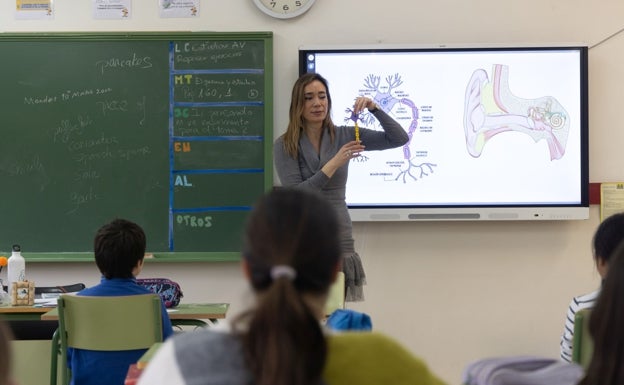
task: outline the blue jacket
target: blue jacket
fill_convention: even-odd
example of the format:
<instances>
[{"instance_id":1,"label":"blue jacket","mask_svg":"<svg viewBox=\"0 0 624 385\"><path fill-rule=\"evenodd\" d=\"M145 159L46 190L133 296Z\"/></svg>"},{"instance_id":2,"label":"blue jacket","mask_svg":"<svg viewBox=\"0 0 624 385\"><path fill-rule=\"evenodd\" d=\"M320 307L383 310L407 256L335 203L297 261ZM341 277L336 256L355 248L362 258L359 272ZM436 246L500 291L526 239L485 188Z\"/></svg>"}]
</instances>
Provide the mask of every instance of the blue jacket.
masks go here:
<instances>
[{"instance_id":1,"label":"blue jacket","mask_svg":"<svg viewBox=\"0 0 624 385\"><path fill-rule=\"evenodd\" d=\"M372 322L370 317L368 314L348 309L338 309L329 316L326 322L326 326L333 330L351 330L368 331L372 330Z\"/></svg>"}]
</instances>

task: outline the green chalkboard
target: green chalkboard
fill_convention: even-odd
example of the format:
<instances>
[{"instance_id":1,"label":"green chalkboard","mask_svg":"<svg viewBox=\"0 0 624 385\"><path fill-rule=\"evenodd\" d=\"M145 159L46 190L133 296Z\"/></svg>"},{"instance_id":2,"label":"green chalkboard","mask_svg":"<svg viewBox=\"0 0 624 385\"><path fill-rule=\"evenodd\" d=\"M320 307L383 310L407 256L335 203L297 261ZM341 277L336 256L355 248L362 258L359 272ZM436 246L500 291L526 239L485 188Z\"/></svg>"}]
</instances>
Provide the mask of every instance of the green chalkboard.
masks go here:
<instances>
[{"instance_id":1,"label":"green chalkboard","mask_svg":"<svg viewBox=\"0 0 624 385\"><path fill-rule=\"evenodd\" d=\"M1 120L0 125L0 205L3 219L0 225L0 251L8 252L14 243L20 243L27 259L47 261L92 260L93 236L100 226L117 217L133 220L143 227L147 235L149 252L162 261L225 260L238 259L242 227L253 202L272 186L272 34L268 32L232 33L177 33L0 34L2 89L0 93Z\"/></svg>"}]
</instances>

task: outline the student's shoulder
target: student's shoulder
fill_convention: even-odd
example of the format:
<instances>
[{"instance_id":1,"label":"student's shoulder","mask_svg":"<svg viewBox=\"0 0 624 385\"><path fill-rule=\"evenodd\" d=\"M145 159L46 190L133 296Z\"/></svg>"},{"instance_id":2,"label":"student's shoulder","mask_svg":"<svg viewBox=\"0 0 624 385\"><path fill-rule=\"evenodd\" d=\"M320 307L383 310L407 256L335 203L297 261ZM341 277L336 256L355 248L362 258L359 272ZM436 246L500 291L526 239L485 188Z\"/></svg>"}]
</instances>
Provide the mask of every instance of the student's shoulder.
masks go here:
<instances>
[{"instance_id":1,"label":"student's shoulder","mask_svg":"<svg viewBox=\"0 0 624 385\"><path fill-rule=\"evenodd\" d=\"M578 310L590 307L592 307L597 299L600 292L600 290L597 290L590 293L585 294L577 296L572 299L570 303L570 308L571 308L577 311Z\"/></svg>"},{"instance_id":2,"label":"student's shoulder","mask_svg":"<svg viewBox=\"0 0 624 385\"><path fill-rule=\"evenodd\" d=\"M230 368L228 371L235 367L237 372L243 372L245 367L244 355L242 352L242 341L235 335L227 333L216 332L208 329L177 334L171 340L169 357L173 356L180 367L182 372L199 371L203 373L207 373L222 370L226 367Z\"/></svg>"},{"instance_id":3,"label":"student's shoulder","mask_svg":"<svg viewBox=\"0 0 624 385\"><path fill-rule=\"evenodd\" d=\"M361 384L378 383L407 384L439 385L444 383L431 373L424 361L415 356L402 345L391 337L377 332L353 332L349 331L328 335L328 358L325 370L325 377L329 382L337 384L356 382ZM344 370L350 367L354 370Z\"/></svg>"},{"instance_id":4,"label":"student's shoulder","mask_svg":"<svg viewBox=\"0 0 624 385\"><path fill-rule=\"evenodd\" d=\"M238 338L230 332L226 330L221 330L214 327L208 327L203 329L187 333L179 333L174 335L173 340L175 346L178 347L186 348L190 346L205 346L208 344L214 348L223 345L235 345Z\"/></svg>"},{"instance_id":5,"label":"student's shoulder","mask_svg":"<svg viewBox=\"0 0 624 385\"><path fill-rule=\"evenodd\" d=\"M388 336L378 332L356 331L344 331L330 334L328 338L328 343L330 354L343 356L346 354L356 354L361 356L365 356L371 354L378 356L380 351L391 352L395 352L398 354L410 354L404 347L395 340Z\"/></svg>"}]
</instances>

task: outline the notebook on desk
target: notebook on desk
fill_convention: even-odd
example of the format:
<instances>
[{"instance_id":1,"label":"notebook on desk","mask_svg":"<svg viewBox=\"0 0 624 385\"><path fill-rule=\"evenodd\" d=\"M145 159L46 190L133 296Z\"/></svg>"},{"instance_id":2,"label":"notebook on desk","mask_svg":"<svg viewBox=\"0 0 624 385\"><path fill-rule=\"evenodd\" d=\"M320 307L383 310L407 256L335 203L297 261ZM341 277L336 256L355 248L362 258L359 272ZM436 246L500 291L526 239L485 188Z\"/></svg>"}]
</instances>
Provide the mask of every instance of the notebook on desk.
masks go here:
<instances>
[{"instance_id":1,"label":"notebook on desk","mask_svg":"<svg viewBox=\"0 0 624 385\"><path fill-rule=\"evenodd\" d=\"M58 297L48 298L43 297L45 298L35 298L34 302L34 306L41 307L56 307L57 305L57 301Z\"/></svg>"}]
</instances>

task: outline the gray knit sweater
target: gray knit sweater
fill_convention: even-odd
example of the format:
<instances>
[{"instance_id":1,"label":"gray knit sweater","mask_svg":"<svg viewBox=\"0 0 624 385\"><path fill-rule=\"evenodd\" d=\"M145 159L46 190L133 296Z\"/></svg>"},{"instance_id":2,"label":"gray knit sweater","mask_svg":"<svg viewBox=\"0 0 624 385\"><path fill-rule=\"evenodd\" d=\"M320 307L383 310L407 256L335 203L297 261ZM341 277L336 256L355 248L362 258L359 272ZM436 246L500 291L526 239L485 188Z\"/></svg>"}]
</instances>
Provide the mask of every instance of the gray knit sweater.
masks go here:
<instances>
[{"instance_id":1,"label":"gray knit sweater","mask_svg":"<svg viewBox=\"0 0 624 385\"><path fill-rule=\"evenodd\" d=\"M327 129L321 138L320 154L317 153L306 135L302 135L299 141L299 153L298 158L294 159L287 154L284 148L283 135L274 142L274 162L278 176L283 186L291 187L293 186L313 190L321 193L329 200L336 210L342 225L341 238L343 253L354 253L351 221L345 199L348 173L348 163L337 170L331 178L330 178L320 170L340 149L347 142L355 140L355 130L353 126L338 126L336 130L334 142L332 143ZM360 141L366 146L365 151L385 150L401 146L408 142L409 138L407 134L400 124L380 109L373 113L380 123L384 131L378 131L364 128L360 128Z\"/></svg>"}]
</instances>

